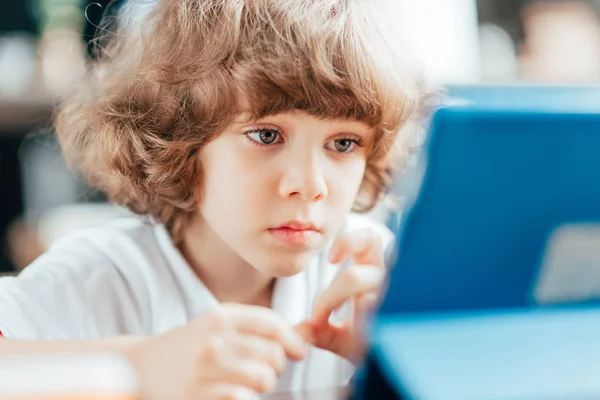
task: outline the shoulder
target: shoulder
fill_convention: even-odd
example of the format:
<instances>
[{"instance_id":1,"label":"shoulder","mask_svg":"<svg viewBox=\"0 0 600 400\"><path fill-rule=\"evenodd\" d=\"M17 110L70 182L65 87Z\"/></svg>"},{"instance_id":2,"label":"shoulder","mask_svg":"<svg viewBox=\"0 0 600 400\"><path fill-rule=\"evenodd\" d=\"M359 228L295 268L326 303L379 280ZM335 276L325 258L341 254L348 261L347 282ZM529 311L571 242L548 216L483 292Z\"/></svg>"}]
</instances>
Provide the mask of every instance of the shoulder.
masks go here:
<instances>
[{"instance_id":1,"label":"shoulder","mask_svg":"<svg viewBox=\"0 0 600 400\"><path fill-rule=\"evenodd\" d=\"M83 229L67 235L56 242L41 256L29 266L25 268L19 277L19 281L41 282L40 277L46 277L47 281L54 282L57 286L73 284L78 285L109 285L113 287L124 287L140 296L149 297L148 288L158 287L162 284L167 286L170 275L170 264L165 260L163 246L156 235L160 226L145 218L137 217L120 217L96 226Z\"/></svg>"},{"instance_id":2,"label":"shoulder","mask_svg":"<svg viewBox=\"0 0 600 400\"><path fill-rule=\"evenodd\" d=\"M164 274L161 275L161 257L155 255L160 251L153 236L153 226L138 218L128 217L114 220L96 227L81 230L61 238L17 277L0 279L0 312L3 316L0 328L15 337L26 338L85 338L96 337L102 333L143 332L150 312L146 305L153 295L148 287L159 287L159 281L164 281Z\"/></svg>"},{"instance_id":3,"label":"shoulder","mask_svg":"<svg viewBox=\"0 0 600 400\"><path fill-rule=\"evenodd\" d=\"M155 237L153 224L146 220L138 217L121 217L99 225L79 230L69 234L55 242L45 253L24 270L23 274L42 268L46 268L49 264L60 265L62 269L82 272L91 267L95 269L114 268L125 274L137 268L160 258L153 256L158 250L157 241Z\"/></svg>"},{"instance_id":4,"label":"shoulder","mask_svg":"<svg viewBox=\"0 0 600 400\"><path fill-rule=\"evenodd\" d=\"M144 248L153 245L155 241L154 234L154 225L146 218L127 216L129 217L119 217L107 222L91 227L85 228L69 234L56 241L48 250L45 254L54 254L66 251L69 252L80 246L87 250L93 249L98 252L108 255L114 254L116 250L132 250L135 248Z\"/></svg>"}]
</instances>

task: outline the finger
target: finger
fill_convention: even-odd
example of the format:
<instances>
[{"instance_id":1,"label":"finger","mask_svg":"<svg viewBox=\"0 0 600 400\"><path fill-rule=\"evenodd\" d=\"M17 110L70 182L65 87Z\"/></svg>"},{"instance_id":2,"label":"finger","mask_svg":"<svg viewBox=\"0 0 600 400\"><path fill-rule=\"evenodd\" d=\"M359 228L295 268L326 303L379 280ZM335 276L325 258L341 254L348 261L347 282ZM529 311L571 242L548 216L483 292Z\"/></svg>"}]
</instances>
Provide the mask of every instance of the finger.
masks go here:
<instances>
[{"instance_id":1,"label":"finger","mask_svg":"<svg viewBox=\"0 0 600 400\"><path fill-rule=\"evenodd\" d=\"M277 375L272 367L266 364L258 361L238 358L234 357L228 357L220 360L219 365L209 366L201 366L198 378L198 384L202 385L223 384L241 386L259 393L265 393L274 389L277 381Z\"/></svg>"},{"instance_id":2,"label":"finger","mask_svg":"<svg viewBox=\"0 0 600 400\"><path fill-rule=\"evenodd\" d=\"M287 359L283 346L278 342L265 339L257 336L243 334L232 337L230 343L236 356L243 359L251 359L262 362L272 367L278 374L282 372L286 365Z\"/></svg>"},{"instance_id":3,"label":"finger","mask_svg":"<svg viewBox=\"0 0 600 400\"><path fill-rule=\"evenodd\" d=\"M351 330L348 327L342 326L343 327L327 324L316 325L311 322L304 322L296 326L297 331L301 333L314 346L321 349L329 351L340 356L348 359L352 358L353 350L355 346L355 340Z\"/></svg>"},{"instance_id":4,"label":"finger","mask_svg":"<svg viewBox=\"0 0 600 400\"><path fill-rule=\"evenodd\" d=\"M274 369L268 365L259 361L251 360L232 359L225 368L218 370L213 378L217 382L222 382L242 386L259 393L265 393L275 390L277 379L277 375Z\"/></svg>"},{"instance_id":5,"label":"finger","mask_svg":"<svg viewBox=\"0 0 600 400\"><path fill-rule=\"evenodd\" d=\"M370 316L378 306L380 298L379 294L374 292L370 292L365 294L361 296L354 302L355 312L353 316L352 324L352 328L355 332L359 332L363 333L364 327L368 324L368 320Z\"/></svg>"},{"instance_id":6,"label":"finger","mask_svg":"<svg viewBox=\"0 0 600 400\"><path fill-rule=\"evenodd\" d=\"M365 228L345 233L337 237L330 250L328 259L331 263L336 264L346 260L353 256L355 264L374 265L382 268L385 266L383 246L381 235L372 229Z\"/></svg>"},{"instance_id":7,"label":"finger","mask_svg":"<svg viewBox=\"0 0 600 400\"><path fill-rule=\"evenodd\" d=\"M364 315L370 312L377 307L380 298L379 293L373 292L369 292L363 295L362 295L356 300L355 305L356 314L360 316Z\"/></svg>"},{"instance_id":8,"label":"finger","mask_svg":"<svg viewBox=\"0 0 600 400\"><path fill-rule=\"evenodd\" d=\"M322 323L328 320L331 313L342 305L347 301L353 298L358 297L368 292L375 291L378 293L385 279L386 273L383 269L371 266L366 266L360 265L348 269L341 272L328 288L317 298L313 310L312 321L318 323Z\"/></svg>"},{"instance_id":9,"label":"finger","mask_svg":"<svg viewBox=\"0 0 600 400\"><path fill-rule=\"evenodd\" d=\"M304 322L295 326L295 330L303 337L305 341L315 346L317 345L316 340L316 329L315 325L314 325L309 322Z\"/></svg>"},{"instance_id":10,"label":"finger","mask_svg":"<svg viewBox=\"0 0 600 400\"><path fill-rule=\"evenodd\" d=\"M252 335L257 335L269 340L276 341L282 345L286 355L295 360L299 360L305 357L306 353L306 344L300 335L280 316L272 310L262 307L232 304L225 306L225 312L229 314L234 328L241 333Z\"/></svg>"},{"instance_id":11,"label":"finger","mask_svg":"<svg viewBox=\"0 0 600 400\"><path fill-rule=\"evenodd\" d=\"M197 397L198 399L223 400L259 400L258 394L254 391L246 387L232 384L218 384L209 386L206 390L202 390L200 395Z\"/></svg>"}]
</instances>

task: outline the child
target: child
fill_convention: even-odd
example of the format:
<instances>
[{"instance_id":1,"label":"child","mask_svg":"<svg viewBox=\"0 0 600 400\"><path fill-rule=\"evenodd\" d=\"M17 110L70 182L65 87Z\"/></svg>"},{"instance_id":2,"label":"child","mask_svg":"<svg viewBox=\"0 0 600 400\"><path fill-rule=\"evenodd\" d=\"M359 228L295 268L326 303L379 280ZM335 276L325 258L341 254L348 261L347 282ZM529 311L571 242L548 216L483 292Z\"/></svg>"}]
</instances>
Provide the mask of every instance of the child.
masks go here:
<instances>
[{"instance_id":1,"label":"child","mask_svg":"<svg viewBox=\"0 0 600 400\"><path fill-rule=\"evenodd\" d=\"M387 30L384 9L374 0L132 0L121 13L120 26L87 78L57 112L57 134L67 159L96 187L106 192L112 201L127 207L141 217L123 218L64 238L17 277L0 280L0 352L114 351L123 354L138 371L144 398L161 399L253 398L260 392L314 389L344 385L352 374L352 362L360 361L360 332L354 328L375 301L384 277L384 247L391 243L389 232L363 217L349 216L349 212L370 210L389 182L391 151L398 131L419 102L419 89L392 45L399 39ZM350 299L354 307L342 325L328 317ZM342 270L339 264L352 258L354 264Z\"/></svg>"}]
</instances>

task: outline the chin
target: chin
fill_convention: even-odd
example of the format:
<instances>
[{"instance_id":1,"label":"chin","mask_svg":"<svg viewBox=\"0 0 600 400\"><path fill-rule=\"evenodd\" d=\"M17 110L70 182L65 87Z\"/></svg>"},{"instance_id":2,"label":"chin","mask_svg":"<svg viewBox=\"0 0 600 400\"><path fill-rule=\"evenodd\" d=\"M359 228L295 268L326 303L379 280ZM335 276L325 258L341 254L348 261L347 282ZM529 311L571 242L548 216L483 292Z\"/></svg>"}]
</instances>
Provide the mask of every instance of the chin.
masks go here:
<instances>
[{"instance_id":1,"label":"chin","mask_svg":"<svg viewBox=\"0 0 600 400\"><path fill-rule=\"evenodd\" d=\"M273 260L273 258L265 261L260 269L262 273L277 278L289 277L300 273L306 269L314 258L314 255L307 255L288 257L282 257L278 260Z\"/></svg>"},{"instance_id":2,"label":"chin","mask_svg":"<svg viewBox=\"0 0 600 400\"><path fill-rule=\"evenodd\" d=\"M284 278L293 276L298 274L302 272L307 266L298 266L297 268L293 267L285 266L275 266L277 267L269 268L265 273L275 278Z\"/></svg>"}]
</instances>

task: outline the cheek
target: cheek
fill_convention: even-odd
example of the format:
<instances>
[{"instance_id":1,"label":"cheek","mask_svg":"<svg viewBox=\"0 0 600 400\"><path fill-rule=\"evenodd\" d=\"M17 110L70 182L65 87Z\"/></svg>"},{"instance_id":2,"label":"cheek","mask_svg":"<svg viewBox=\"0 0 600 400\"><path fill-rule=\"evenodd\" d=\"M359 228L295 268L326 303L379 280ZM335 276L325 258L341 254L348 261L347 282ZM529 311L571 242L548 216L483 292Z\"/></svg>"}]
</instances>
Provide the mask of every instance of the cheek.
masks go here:
<instances>
[{"instance_id":1,"label":"cheek","mask_svg":"<svg viewBox=\"0 0 600 400\"><path fill-rule=\"evenodd\" d=\"M248 160L244 159L243 154L236 149L227 139L217 139L206 147L201 155L203 170L200 192L200 210L206 220L219 226L212 226L217 230L221 227L236 227L236 231L242 228L255 216L262 211L255 208L263 204L259 196L265 191L259 187L260 180L255 176L257 168L247 168ZM228 153L230 156L221 156Z\"/></svg>"},{"instance_id":2,"label":"cheek","mask_svg":"<svg viewBox=\"0 0 600 400\"><path fill-rule=\"evenodd\" d=\"M364 160L360 159L342 166L338 168L335 178L332 181L333 188L332 193L335 197L336 202L343 204L342 208L345 210L349 210L353 206L364 177L366 163Z\"/></svg>"}]
</instances>

